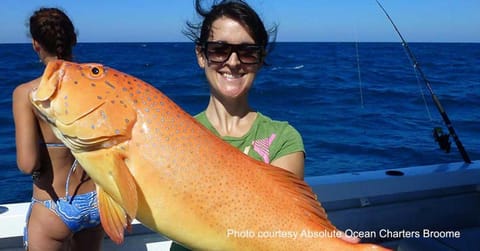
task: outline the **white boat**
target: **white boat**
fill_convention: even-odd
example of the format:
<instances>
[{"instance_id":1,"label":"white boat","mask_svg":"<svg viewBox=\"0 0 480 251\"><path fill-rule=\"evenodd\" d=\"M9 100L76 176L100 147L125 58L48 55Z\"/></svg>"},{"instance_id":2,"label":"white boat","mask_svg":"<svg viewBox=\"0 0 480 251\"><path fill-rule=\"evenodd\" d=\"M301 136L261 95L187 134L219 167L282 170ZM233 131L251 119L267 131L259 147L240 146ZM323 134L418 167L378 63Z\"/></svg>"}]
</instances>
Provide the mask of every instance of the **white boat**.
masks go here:
<instances>
[{"instance_id":1,"label":"white boat","mask_svg":"<svg viewBox=\"0 0 480 251\"><path fill-rule=\"evenodd\" d=\"M382 170L311 177L306 178L307 183L313 188L333 224L348 234L362 237L362 241L375 242L395 250L431 251L456 250L467 251L480 250L480 161L473 161L470 165L462 162ZM0 250L22 250L22 240L25 217L28 203L0 204ZM116 245L106 236L103 245L103 250L169 250L171 240L144 227L141 223L134 221L132 233L127 233L123 245Z\"/></svg>"}]
</instances>

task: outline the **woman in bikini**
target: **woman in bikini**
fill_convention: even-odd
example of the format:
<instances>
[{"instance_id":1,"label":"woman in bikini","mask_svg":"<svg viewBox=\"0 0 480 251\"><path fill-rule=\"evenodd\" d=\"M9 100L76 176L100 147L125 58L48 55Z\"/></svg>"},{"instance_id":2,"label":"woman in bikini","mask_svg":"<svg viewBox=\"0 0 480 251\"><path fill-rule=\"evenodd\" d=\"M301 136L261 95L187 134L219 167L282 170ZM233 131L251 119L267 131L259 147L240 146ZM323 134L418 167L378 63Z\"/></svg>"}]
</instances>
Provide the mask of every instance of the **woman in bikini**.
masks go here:
<instances>
[{"instance_id":1,"label":"woman in bikini","mask_svg":"<svg viewBox=\"0 0 480 251\"><path fill-rule=\"evenodd\" d=\"M27 215L24 236L25 249L32 250L100 250L104 234L100 222L94 183L75 160L69 149L64 146L56 137L45 121L36 116L29 99L30 92L40 84L40 77L29 82L20 85L13 91L13 111L16 135L17 164L19 169L24 173L31 174L33 178L33 192L32 201ZM55 59L72 60L72 50L77 41L74 27L70 19L61 10L54 8L40 8L30 18L29 23L33 49L45 65L50 61Z\"/></svg>"}]
</instances>

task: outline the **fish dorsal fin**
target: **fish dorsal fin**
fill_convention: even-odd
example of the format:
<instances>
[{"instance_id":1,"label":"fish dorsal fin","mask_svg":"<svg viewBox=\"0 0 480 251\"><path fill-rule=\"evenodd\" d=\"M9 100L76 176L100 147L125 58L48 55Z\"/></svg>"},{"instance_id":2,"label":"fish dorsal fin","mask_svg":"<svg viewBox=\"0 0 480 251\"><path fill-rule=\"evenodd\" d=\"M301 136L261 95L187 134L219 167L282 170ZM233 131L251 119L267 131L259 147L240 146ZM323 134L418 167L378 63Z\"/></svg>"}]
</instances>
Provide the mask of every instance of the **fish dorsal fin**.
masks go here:
<instances>
[{"instance_id":1,"label":"fish dorsal fin","mask_svg":"<svg viewBox=\"0 0 480 251\"><path fill-rule=\"evenodd\" d=\"M291 172L278 167L262 163L265 170L277 184L279 184L282 191L288 199L294 198L295 203L302 209L302 213L311 215L310 219L315 224L320 225L329 231L337 230L334 225L329 221L325 210L317 199L316 195L308 184L304 181L299 179L296 175Z\"/></svg>"}]
</instances>

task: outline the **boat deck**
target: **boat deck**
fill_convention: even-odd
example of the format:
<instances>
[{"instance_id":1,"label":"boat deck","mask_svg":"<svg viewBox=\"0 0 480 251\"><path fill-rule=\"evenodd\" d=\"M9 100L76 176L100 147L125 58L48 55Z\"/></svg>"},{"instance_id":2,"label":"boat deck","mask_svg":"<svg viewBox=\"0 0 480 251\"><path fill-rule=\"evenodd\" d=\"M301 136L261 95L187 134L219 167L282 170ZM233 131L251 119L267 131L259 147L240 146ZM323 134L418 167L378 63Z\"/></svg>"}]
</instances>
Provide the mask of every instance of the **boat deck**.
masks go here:
<instances>
[{"instance_id":1,"label":"boat deck","mask_svg":"<svg viewBox=\"0 0 480 251\"><path fill-rule=\"evenodd\" d=\"M480 250L480 160L471 164L455 163L411 167L394 170L339 174L306 178L307 183L313 188L333 224L339 229L355 235L361 235L363 241L374 242L396 250L429 251L466 250L464 251ZM0 250L22 250L22 240L24 220L28 204L26 203L0 205ZM106 237L102 250L169 250L171 240L151 231L135 220L132 233L127 233L125 242L119 247Z\"/></svg>"}]
</instances>

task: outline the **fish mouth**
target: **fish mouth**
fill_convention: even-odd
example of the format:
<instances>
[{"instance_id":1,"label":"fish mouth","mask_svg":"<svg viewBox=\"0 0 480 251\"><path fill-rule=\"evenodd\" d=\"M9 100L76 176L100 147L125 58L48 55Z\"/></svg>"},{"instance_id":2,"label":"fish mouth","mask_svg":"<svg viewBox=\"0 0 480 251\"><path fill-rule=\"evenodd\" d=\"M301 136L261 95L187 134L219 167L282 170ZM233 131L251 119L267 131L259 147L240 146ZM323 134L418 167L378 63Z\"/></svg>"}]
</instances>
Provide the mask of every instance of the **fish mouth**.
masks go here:
<instances>
[{"instance_id":1,"label":"fish mouth","mask_svg":"<svg viewBox=\"0 0 480 251\"><path fill-rule=\"evenodd\" d=\"M49 107L50 102L43 102L45 101L40 102L41 104L31 101L33 102L31 102L35 109L34 110L35 114L42 119L50 124L55 124L55 119L53 119L47 115L43 109L44 106L45 108L45 104L48 104Z\"/></svg>"},{"instance_id":2,"label":"fish mouth","mask_svg":"<svg viewBox=\"0 0 480 251\"><path fill-rule=\"evenodd\" d=\"M100 103L95 107L91 109L77 118L73 121L69 123L64 123L56 119L49 115L48 111L51 103L49 99L45 101L36 101L32 102L35 111L38 116L49 124L56 137L62 141L72 152L77 153L82 152L86 152L109 148L122 143L130 139L129 137L122 135L113 135L102 137L90 138L90 139L73 136L63 133L61 128L65 128L73 124L77 121L91 114L101 107L106 103L104 102Z\"/></svg>"},{"instance_id":3,"label":"fish mouth","mask_svg":"<svg viewBox=\"0 0 480 251\"><path fill-rule=\"evenodd\" d=\"M129 138L123 135L107 136L88 139L82 138L75 136L71 136L63 133L59 127L58 123L55 122L55 120L48 118L50 117L40 114L41 118L47 121L55 135L62 143L74 153L95 151L97 150L109 148L122 143L129 140Z\"/></svg>"},{"instance_id":4,"label":"fish mouth","mask_svg":"<svg viewBox=\"0 0 480 251\"><path fill-rule=\"evenodd\" d=\"M40 84L29 93L29 97L30 103L35 107L34 111L40 118L53 125L55 125L56 121L48 115L48 110L50 110L51 103L51 99L57 92L58 85L62 82L64 77L65 73L62 69L64 63L61 59L48 63L40 80Z\"/></svg>"},{"instance_id":5,"label":"fish mouth","mask_svg":"<svg viewBox=\"0 0 480 251\"><path fill-rule=\"evenodd\" d=\"M110 147L124 141L123 137L103 137L88 139L83 139L75 136L71 136L63 133L59 127L63 128L73 124L77 121L87 116L92 113L103 105L105 103L101 103L97 106L70 123L63 123L57 120L51 116L47 112L50 107L50 100L45 101L40 101L32 102L35 111L39 118L47 122L50 126L56 137L62 141L72 152L76 152L93 151Z\"/></svg>"},{"instance_id":6,"label":"fish mouth","mask_svg":"<svg viewBox=\"0 0 480 251\"><path fill-rule=\"evenodd\" d=\"M54 125L56 124L56 120L50 116L48 116L47 110L50 109L50 100L43 101L37 100L37 101L32 98L36 95L37 89L34 89L29 96L31 104L33 105L35 114L42 119L50 124Z\"/></svg>"},{"instance_id":7,"label":"fish mouth","mask_svg":"<svg viewBox=\"0 0 480 251\"><path fill-rule=\"evenodd\" d=\"M69 126L89 115L97 110L105 104L105 102L102 102L90 109L86 112L80 115L73 120L69 122L59 121L51 116L50 116L48 111L50 108L51 102L50 100L42 101L32 101L31 99L31 102L35 108L36 114L40 116L40 118L51 124L55 126L58 126L59 124L63 126Z\"/></svg>"}]
</instances>

